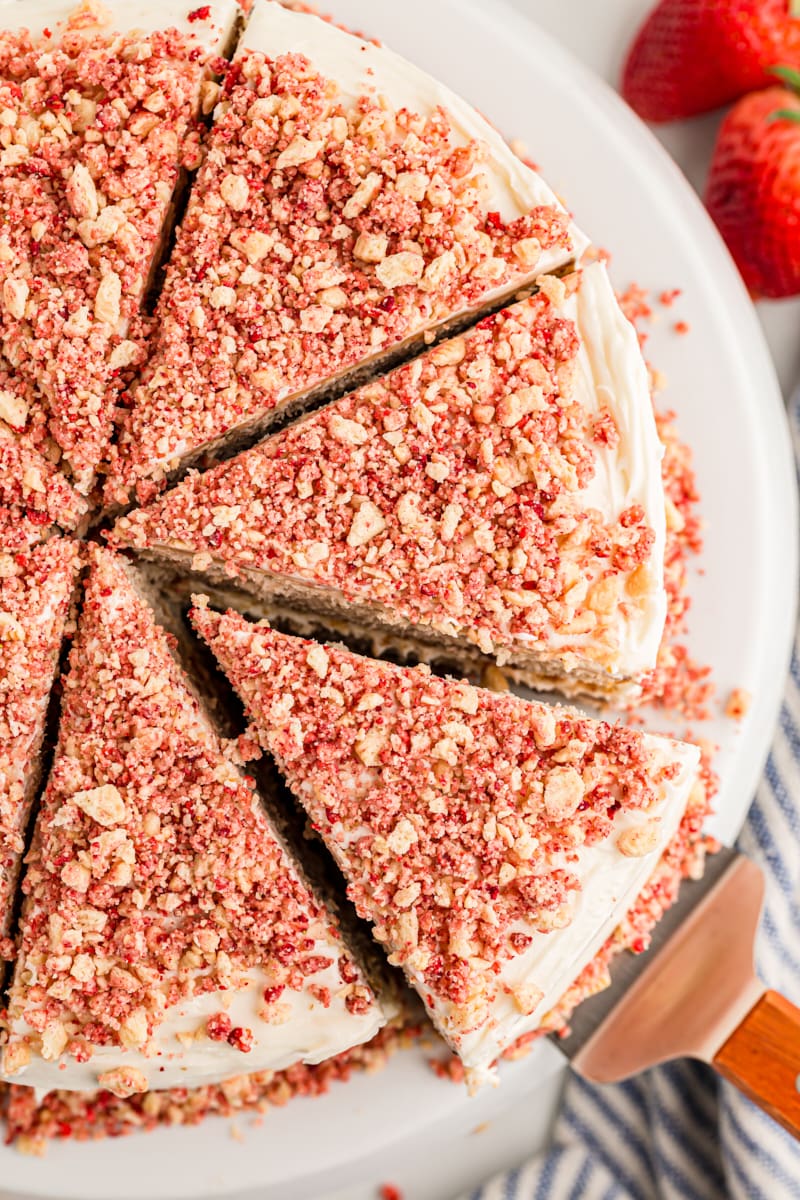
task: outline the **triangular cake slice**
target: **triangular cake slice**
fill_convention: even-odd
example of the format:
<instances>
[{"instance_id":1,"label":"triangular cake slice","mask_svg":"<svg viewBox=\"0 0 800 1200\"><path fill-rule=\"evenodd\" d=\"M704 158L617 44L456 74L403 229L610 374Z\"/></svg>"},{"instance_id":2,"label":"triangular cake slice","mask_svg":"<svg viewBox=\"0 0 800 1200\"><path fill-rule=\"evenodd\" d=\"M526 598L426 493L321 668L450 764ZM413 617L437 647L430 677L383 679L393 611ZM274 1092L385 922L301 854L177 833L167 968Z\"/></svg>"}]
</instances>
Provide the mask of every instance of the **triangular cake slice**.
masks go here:
<instances>
[{"instance_id":1,"label":"triangular cake slice","mask_svg":"<svg viewBox=\"0 0 800 1200\"><path fill-rule=\"evenodd\" d=\"M119 394L128 373L144 354L128 333L142 302L184 160L197 155L195 120L211 64L230 37L239 6L232 0L192 8L191 0L169 0L149 7L118 0L49 0L3 4L0 40L0 168L0 418L31 446L56 445L65 469L80 490L86 492L107 449Z\"/></svg>"},{"instance_id":2,"label":"triangular cake slice","mask_svg":"<svg viewBox=\"0 0 800 1200\"><path fill-rule=\"evenodd\" d=\"M296 411L345 375L375 369L421 339L426 332L484 309L544 272L571 262L586 244L549 188L472 108L437 82L385 48L361 40L310 14L294 12L271 0L255 0L212 135L209 149L167 269L154 352L134 397L107 493L109 501L123 502L135 486L141 500L168 471L225 440L252 435L280 414Z\"/></svg>"},{"instance_id":3,"label":"triangular cake slice","mask_svg":"<svg viewBox=\"0 0 800 1200\"><path fill-rule=\"evenodd\" d=\"M80 525L88 510L87 501L73 489L55 465L35 450L0 430L0 551L16 551L31 547L55 531L56 526L66 530L74 530Z\"/></svg>"},{"instance_id":4,"label":"triangular cake slice","mask_svg":"<svg viewBox=\"0 0 800 1200\"><path fill-rule=\"evenodd\" d=\"M539 293L269 438L264 443L203 474L190 476L168 494L116 523L116 542L180 561L220 577L226 573L265 598L287 597L305 607L424 639L495 655L535 685L608 697L632 690L638 677L655 666L667 609L664 582L665 505L661 471L662 448L654 420L647 373L635 331L620 310L604 267L598 264L563 280L543 276Z\"/></svg>"},{"instance_id":5,"label":"triangular cake slice","mask_svg":"<svg viewBox=\"0 0 800 1200\"><path fill-rule=\"evenodd\" d=\"M63 538L51 538L46 544L16 555L0 554L0 939L9 935L15 890L30 812L40 777L40 752L49 700L57 667L79 560L79 544Z\"/></svg>"},{"instance_id":6,"label":"triangular cake slice","mask_svg":"<svg viewBox=\"0 0 800 1200\"><path fill-rule=\"evenodd\" d=\"M301 1060L317 1062L372 1037L385 1021L381 1007L344 945L327 910L315 898L282 847L252 785L223 755L221 743L192 695L147 604L139 596L120 559L96 549L66 678L58 743L27 863L17 965L9 996L3 1075L38 1088L105 1088L118 1094L215 1082L245 1072L282 1068Z\"/></svg>"},{"instance_id":7,"label":"triangular cake slice","mask_svg":"<svg viewBox=\"0 0 800 1200\"><path fill-rule=\"evenodd\" d=\"M239 694L263 746L269 750L347 878L350 897L418 991L436 1025L478 1084L503 1050L538 1027L634 905L680 826L698 770L698 748L577 714L432 676L426 667L406 668L360 657L340 648L287 636L228 612L224 616L199 606L192 618Z\"/></svg>"}]
</instances>

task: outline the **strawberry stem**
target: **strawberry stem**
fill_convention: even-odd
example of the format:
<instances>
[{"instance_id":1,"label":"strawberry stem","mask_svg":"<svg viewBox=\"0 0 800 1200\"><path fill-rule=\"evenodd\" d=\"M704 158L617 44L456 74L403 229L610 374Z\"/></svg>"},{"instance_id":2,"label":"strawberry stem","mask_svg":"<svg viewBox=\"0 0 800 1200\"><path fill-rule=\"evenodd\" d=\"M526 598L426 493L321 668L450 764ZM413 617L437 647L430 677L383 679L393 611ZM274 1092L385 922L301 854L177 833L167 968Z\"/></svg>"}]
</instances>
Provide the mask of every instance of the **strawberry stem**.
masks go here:
<instances>
[{"instance_id":1,"label":"strawberry stem","mask_svg":"<svg viewBox=\"0 0 800 1200\"><path fill-rule=\"evenodd\" d=\"M796 18L800 17L800 0L789 0L789 17Z\"/></svg>"},{"instance_id":2,"label":"strawberry stem","mask_svg":"<svg viewBox=\"0 0 800 1200\"><path fill-rule=\"evenodd\" d=\"M791 121L800 124L800 109L782 109L772 112L767 118L770 122L783 119Z\"/></svg>"},{"instance_id":3,"label":"strawberry stem","mask_svg":"<svg viewBox=\"0 0 800 1200\"><path fill-rule=\"evenodd\" d=\"M769 73L774 75L783 81L789 88L800 94L800 71L789 66L777 65L768 69Z\"/></svg>"}]
</instances>

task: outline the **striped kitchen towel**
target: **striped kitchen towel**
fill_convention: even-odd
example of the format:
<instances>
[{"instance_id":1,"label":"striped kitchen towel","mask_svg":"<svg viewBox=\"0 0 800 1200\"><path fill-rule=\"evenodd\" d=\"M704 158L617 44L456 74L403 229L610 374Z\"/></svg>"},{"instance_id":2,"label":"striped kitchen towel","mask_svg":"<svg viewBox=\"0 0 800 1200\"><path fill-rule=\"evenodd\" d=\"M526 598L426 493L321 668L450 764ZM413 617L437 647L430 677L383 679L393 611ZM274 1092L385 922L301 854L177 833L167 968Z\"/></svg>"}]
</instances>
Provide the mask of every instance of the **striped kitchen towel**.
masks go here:
<instances>
[{"instance_id":1,"label":"striped kitchen towel","mask_svg":"<svg viewBox=\"0 0 800 1200\"><path fill-rule=\"evenodd\" d=\"M573 1076L568 1083L550 1149L523 1167L503 1175L473 1192L468 1200L726 1200L800 1200L800 1144L713 1072L699 1063L681 1061L653 1069L623 1084L600 1087ZM800 633L798 629L779 723L764 775L737 845L760 865L767 878L767 896L757 948L758 965L763 979L800 1004ZM800 392L789 407L798 465L800 461Z\"/></svg>"}]
</instances>

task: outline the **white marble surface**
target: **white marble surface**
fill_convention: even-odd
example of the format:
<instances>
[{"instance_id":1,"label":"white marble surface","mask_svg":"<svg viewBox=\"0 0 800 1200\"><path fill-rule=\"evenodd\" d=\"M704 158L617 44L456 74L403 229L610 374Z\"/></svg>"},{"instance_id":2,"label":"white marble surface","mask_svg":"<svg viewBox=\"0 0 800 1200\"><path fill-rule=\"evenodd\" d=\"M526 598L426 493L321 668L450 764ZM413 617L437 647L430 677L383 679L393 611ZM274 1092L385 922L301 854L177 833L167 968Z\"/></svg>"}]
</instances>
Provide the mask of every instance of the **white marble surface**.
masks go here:
<instances>
[{"instance_id":1,"label":"white marble surface","mask_svg":"<svg viewBox=\"0 0 800 1200\"><path fill-rule=\"evenodd\" d=\"M392 1182L400 1189L404 1200L449 1200L469 1190L499 1170L519 1164L544 1145L548 1132L547 1109L563 1083L561 1075L536 1092L529 1104L517 1102L514 1109L479 1131L436 1129L429 1138L412 1146L400 1146L370 1164L361 1187L350 1186L314 1200L378 1200L380 1183ZM514 6L531 17L573 51L607 81L616 85L627 45L642 15L651 7L651 0L511 0ZM758 309L785 394L800 380L800 299L776 302L759 302ZM697 189L702 192L720 113L656 129L657 133ZM604 22L584 19L587 9L602 8Z\"/></svg>"}]
</instances>

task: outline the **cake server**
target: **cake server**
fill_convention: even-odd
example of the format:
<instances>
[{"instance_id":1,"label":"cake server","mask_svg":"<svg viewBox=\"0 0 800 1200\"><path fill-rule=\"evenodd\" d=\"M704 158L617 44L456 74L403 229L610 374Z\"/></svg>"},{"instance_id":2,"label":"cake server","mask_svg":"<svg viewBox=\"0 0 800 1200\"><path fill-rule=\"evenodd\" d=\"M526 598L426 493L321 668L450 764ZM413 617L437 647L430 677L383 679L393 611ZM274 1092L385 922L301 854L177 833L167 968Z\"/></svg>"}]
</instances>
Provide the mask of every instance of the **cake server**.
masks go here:
<instances>
[{"instance_id":1,"label":"cake server","mask_svg":"<svg viewBox=\"0 0 800 1200\"><path fill-rule=\"evenodd\" d=\"M760 981L753 966L753 948L764 892L763 874L754 863L734 850L725 848L708 859L703 879L683 882L677 903L658 921L648 953L619 955L611 969L611 986L581 1004L570 1021L571 1035L553 1041L570 1058L573 1069L589 1080L603 1084L619 1081L659 1063L684 1056L706 1062L795 1136L800 1138L800 1009Z\"/></svg>"}]
</instances>

